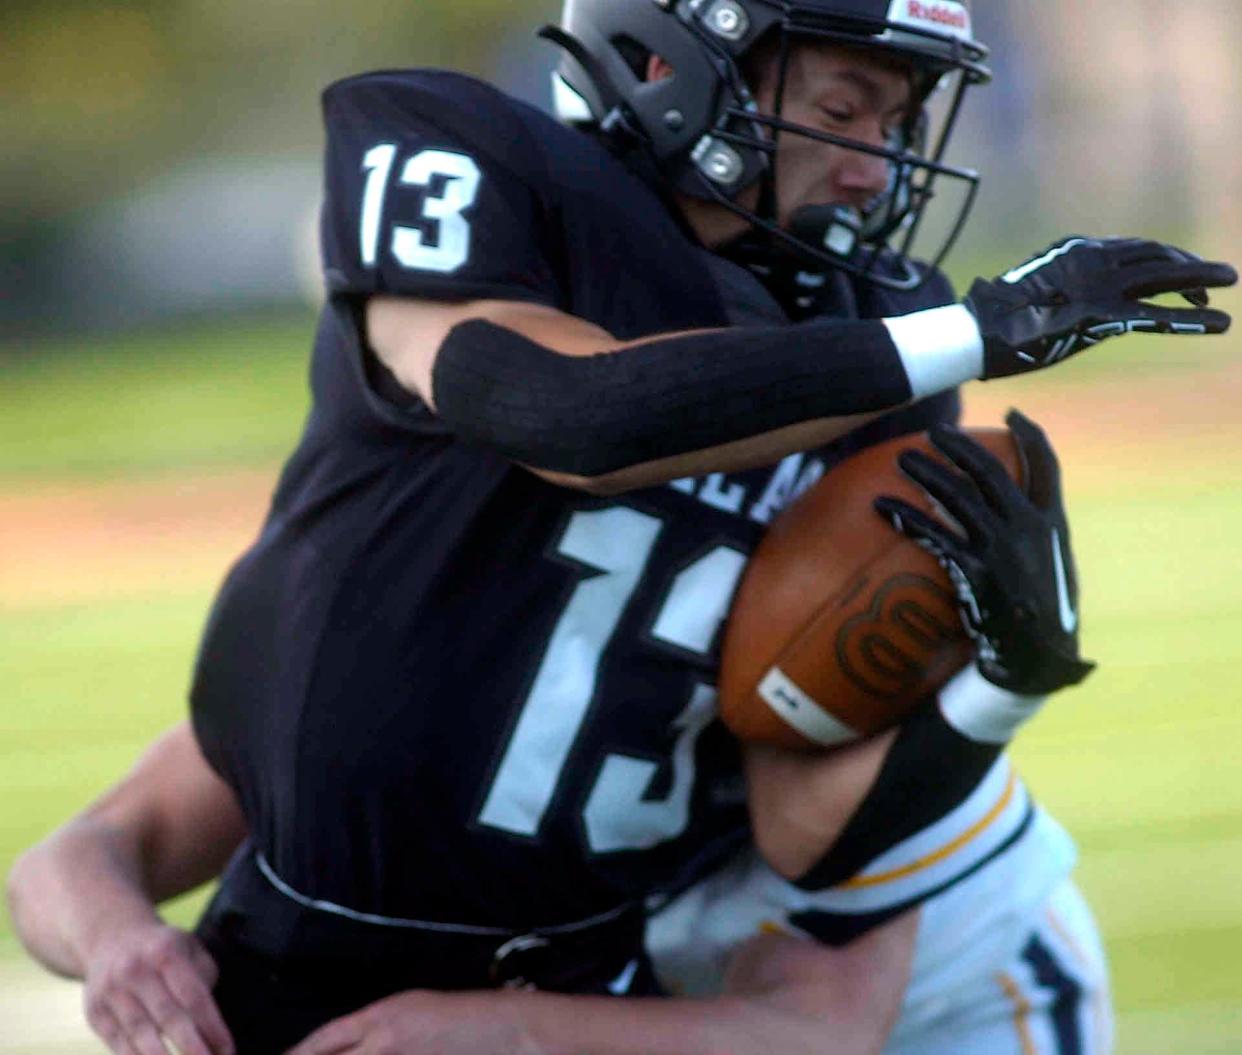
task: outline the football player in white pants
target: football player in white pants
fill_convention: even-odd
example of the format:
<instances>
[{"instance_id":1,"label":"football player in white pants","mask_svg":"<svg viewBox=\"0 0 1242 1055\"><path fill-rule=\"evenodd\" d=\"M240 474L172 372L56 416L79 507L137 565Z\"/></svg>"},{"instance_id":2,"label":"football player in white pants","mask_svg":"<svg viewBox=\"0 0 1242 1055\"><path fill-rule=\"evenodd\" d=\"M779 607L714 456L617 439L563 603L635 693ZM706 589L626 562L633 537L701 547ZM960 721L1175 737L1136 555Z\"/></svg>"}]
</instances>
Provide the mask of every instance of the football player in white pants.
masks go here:
<instances>
[{"instance_id":1,"label":"football player in white pants","mask_svg":"<svg viewBox=\"0 0 1242 1055\"><path fill-rule=\"evenodd\" d=\"M839 927L853 913L875 911L916 897L943 882L946 873L967 874L922 904L912 975L899 1018L884 1055L1104 1055L1112 1049L1113 1027L1105 957L1091 912L1069 876L1077 854L1064 828L1031 801L1006 758L1000 759L980 791L954 815L898 847L851 883L822 892L807 892L780 877L750 850L725 870L679 897L651 920L647 941L662 983L673 993L708 997L723 990L729 953L740 943L762 932L777 932L815 940Z\"/></svg>"}]
</instances>

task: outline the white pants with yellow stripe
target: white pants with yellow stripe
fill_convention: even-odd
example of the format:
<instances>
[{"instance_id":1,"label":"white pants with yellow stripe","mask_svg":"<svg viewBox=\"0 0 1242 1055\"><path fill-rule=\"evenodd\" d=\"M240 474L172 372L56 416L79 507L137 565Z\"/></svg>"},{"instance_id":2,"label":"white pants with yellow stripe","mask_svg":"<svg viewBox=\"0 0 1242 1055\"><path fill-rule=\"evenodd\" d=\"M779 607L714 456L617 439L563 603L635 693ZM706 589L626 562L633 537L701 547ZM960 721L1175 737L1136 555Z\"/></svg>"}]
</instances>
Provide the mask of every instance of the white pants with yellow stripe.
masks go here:
<instances>
[{"instance_id":1,"label":"white pants with yellow stripe","mask_svg":"<svg viewBox=\"0 0 1242 1055\"><path fill-rule=\"evenodd\" d=\"M1093 919L1082 896L1072 882L1065 879L1033 915L996 925L1012 926L1022 945L1006 962L979 962L953 985L954 964L920 964L898 1022L884 1055L1108 1055L1113 1046L1113 1023L1105 957ZM934 901L926 907L922 929L936 926Z\"/></svg>"},{"instance_id":2,"label":"white pants with yellow stripe","mask_svg":"<svg viewBox=\"0 0 1242 1055\"><path fill-rule=\"evenodd\" d=\"M913 903L923 906L911 983L885 1055L1108 1055L1113 1040L1106 962L1091 914L1069 878L1076 856L1072 842L1059 824L1034 804L1003 758L971 799L951 815L895 848L849 883L827 890L808 893L779 878L752 851L679 897L655 916L648 927L648 946L662 983L672 992L701 996L719 991L731 950L754 934L771 929L834 942L858 920Z\"/></svg>"}]
</instances>

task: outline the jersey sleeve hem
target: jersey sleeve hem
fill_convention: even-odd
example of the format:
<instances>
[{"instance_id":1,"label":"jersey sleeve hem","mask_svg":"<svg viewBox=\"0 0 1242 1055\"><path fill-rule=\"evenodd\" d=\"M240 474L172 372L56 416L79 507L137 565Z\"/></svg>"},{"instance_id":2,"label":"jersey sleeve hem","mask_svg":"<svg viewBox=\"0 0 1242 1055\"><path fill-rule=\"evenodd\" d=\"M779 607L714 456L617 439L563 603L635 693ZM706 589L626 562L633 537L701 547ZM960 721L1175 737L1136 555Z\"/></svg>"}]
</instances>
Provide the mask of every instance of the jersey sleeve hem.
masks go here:
<instances>
[{"instance_id":1,"label":"jersey sleeve hem","mask_svg":"<svg viewBox=\"0 0 1242 1055\"><path fill-rule=\"evenodd\" d=\"M852 878L809 895L809 909L789 916L792 924L831 944L842 942L952 887L1002 855L1024 837L1038 810L1006 757L1001 757L975 791L953 811L880 855Z\"/></svg>"},{"instance_id":2,"label":"jersey sleeve hem","mask_svg":"<svg viewBox=\"0 0 1242 1055\"><path fill-rule=\"evenodd\" d=\"M378 359L368 349L362 336L363 328L357 321L360 308L346 299L337 297L328 306L332 325L336 327L340 346L347 358L347 367L359 388L368 408L380 424L406 432L427 435L447 435L452 431L422 398L403 388L392 378L390 387L408 396L408 403L398 403L384 394L374 375L374 370L383 369ZM374 369L368 364L369 357L374 362Z\"/></svg>"},{"instance_id":3,"label":"jersey sleeve hem","mask_svg":"<svg viewBox=\"0 0 1242 1055\"><path fill-rule=\"evenodd\" d=\"M416 300L469 302L483 300L517 301L524 303L533 303L560 309L557 298L547 291L536 287L515 285L501 282L457 281L450 278L444 279L421 277L419 290L377 288L370 291L358 291L346 278L336 282L329 275L329 294L350 297L362 301L378 295Z\"/></svg>"}]
</instances>

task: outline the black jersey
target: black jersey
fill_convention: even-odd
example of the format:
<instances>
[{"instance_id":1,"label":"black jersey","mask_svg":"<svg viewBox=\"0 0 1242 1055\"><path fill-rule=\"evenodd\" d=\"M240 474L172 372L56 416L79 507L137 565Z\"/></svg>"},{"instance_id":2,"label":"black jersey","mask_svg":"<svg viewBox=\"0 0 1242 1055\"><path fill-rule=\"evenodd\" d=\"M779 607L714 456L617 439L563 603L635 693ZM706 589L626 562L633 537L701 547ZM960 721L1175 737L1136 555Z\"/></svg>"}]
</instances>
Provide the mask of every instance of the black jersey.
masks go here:
<instances>
[{"instance_id":1,"label":"black jersey","mask_svg":"<svg viewBox=\"0 0 1242 1055\"><path fill-rule=\"evenodd\" d=\"M206 631L192 696L194 727L208 759L240 796L256 847L273 876L308 899L379 917L527 930L587 919L679 883L747 835L737 749L714 718L718 635L747 556L776 512L834 463L864 445L956 415L954 393L902 409L835 444L760 470L707 476L603 500L552 485L485 449L459 442L423 403L403 392L367 349L361 307L371 294L528 300L555 306L623 338L700 327L789 321L780 305L749 272L701 249L654 190L599 143L472 79L444 72L387 72L345 80L324 95L328 138L323 243L329 293L312 356L313 408L299 447L286 467L261 536L228 575ZM826 284L807 283L822 311L894 316L953 299L939 278L914 295L852 290L847 304Z\"/></svg>"}]
</instances>

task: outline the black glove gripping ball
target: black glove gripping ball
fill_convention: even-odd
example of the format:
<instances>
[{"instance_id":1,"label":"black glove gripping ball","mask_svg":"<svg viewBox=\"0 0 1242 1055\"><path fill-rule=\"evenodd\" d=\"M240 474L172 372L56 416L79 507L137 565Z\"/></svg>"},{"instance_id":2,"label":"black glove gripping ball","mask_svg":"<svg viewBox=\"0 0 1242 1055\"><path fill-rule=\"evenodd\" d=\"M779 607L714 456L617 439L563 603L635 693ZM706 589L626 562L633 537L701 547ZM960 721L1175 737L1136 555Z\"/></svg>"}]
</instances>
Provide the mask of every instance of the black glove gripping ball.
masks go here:
<instances>
[{"instance_id":1,"label":"black glove gripping ball","mask_svg":"<svg viewBox=\"0 0 1242 1055\"><path fill-rule=\"evenodd\" d=\"M1015 410L1006 419L1025 464L1026 494L993 456L955 427L939 426L930 431L931 442L959 472L915 450L900 456L899 466L961 527L959 531L896 498L880 497L875 506L901 532L932 553L948 573L958 595L963 620L975 644L977 665L987 681L1022 696L1042 696L1081 682L1095 666L1079 657L1077 582L1061 493L1058 461L1043 431Z\"/></svg>"}]
</instances>

